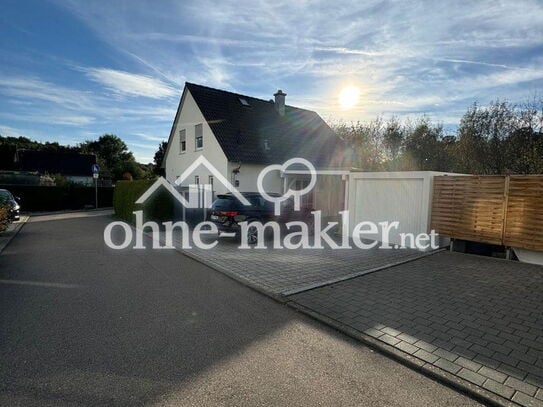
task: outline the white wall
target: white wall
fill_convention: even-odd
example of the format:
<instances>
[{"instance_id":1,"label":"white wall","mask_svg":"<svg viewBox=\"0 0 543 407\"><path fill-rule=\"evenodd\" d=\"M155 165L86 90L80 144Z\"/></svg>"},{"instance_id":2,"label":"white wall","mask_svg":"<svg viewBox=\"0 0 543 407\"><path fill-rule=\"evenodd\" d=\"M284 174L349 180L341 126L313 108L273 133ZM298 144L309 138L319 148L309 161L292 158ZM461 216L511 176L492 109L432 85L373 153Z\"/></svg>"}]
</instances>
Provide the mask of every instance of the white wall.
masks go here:
<instances>
[{"instance_id":1,"label":"white wall","mask_svg":"<svg viewBox=\"0 0 543 407\"><path fill-rule=\"evenodd\" d=\"M267 165L251 164L244 164L242 163L236 178L239 180L239 185L238 189L242 192L258 192L257 183L257 179L260 173ZM280 177L279 171L272 171L266 175L263 181L263 186L266 192L272 192L283 193L283 178ZM236 169L240 165L236 163L228 163L228 173L232 174L232 170ZM231 177L229 174L228 179L232 181Z\"/></svg>"},{"instance_id":2,"label":"white wall","mask_svg":"<svg viewBox=\"0 0 543 407\"><path fill-rule=\"evenodd\" d=\"M352 172L349 177L348 203L349 215L349 228L351 237L356 224L363 221L370 221L376 223L384 221L397 221L401 224L397 230L391 229L390 240L391 244L401 244L400 233L412 233L416 235L422 233L430 233L431 204L433 185L433 177L437 175L443 175L447 173L424 171L414 171L412 172ZM380 240L376 235L361 235L367 239ZM447 245L449 240L441 239L440 245Z\"/></svg>"},{"instance_id":3,"label":"white wall","mask_svg":"<svg viewBox=\"0 0 543 407\"><path fill-rule=\"evenodd\" d=\"M223 151L191 94L187 89L185 89L177 121L174 125L173 132L165 159L165 169L166 179L171 182L175 181L187 167L191 165L200 155L204 155L227 179L230 179L227 167L227 159ZM201 165L183 182L182 186L187 186L194 183L196 174L200 177L200 184L208 184L209 175L213 175L205 168ZM195 151L195 124L203 124L203 149ZM186 152L180 153L180 137L179 133L181 129L186 129ZM214 182L214 188L217 193L222 193L226 192L226 188L215 179Z\"/></svg>"},{"instance_id":4,"label":"white wall","mask_svg":"<svg viewBox=\"0 0 543 407\"><path fill-rule=\"evenodd\" d=\"M520 262L542 265L543 265L543 252L541 252L530 250L517 248L513 248L513 250L517 256Z\"/></svg>"}]
</instances>

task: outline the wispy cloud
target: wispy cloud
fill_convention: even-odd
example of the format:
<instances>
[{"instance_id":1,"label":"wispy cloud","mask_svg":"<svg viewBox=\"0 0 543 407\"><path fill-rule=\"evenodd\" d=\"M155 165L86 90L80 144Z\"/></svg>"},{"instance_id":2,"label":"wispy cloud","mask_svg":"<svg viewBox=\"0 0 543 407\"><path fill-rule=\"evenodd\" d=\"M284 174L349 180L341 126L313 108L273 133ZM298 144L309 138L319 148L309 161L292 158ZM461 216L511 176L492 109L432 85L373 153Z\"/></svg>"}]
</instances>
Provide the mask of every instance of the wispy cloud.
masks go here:
<instances>
[{"instance_id":1,"label":"wispy cloud","mask_svg":"<svg viewBox=\"0 0 543 407\"><path fill-rule=\"evenodd\" d=\"M83 68L89 78L101 84L110 90L117 93L133 96L140 96L157 99L177 96L177 91L172 87L160 80L149 76L137 74L105 68Z\"/></svg>"},{"instance_id":2,"label":"wispy cloud","mask_svg":"<svg viewBox=\"0 0 543 407\"><path fill-rule=\"evenodd\" d=\"M26 132L22 132L21 130L13 128L9 126L2 126L4 125L0 126L0 135L4 136L5 137L28 137L28 135Z\"/></svg>"},{"instance_id":3,"label":"wispy cloud","mask_svg":"<svg viewBox=\"0 0 543 407\"><path fill-rule=\"evenodd\" d=\"M134 133L133 135L149 141L154 141L159 142L167 140L168 137L162 137L154 136L142 133Z\"/></svg>"},{"instance_id":4,"label":"wispy cloud","mask_svg":"<svg viewBox=\"0 0 543 407\"><path fill-rule=\"evenodd\" d=\"M141 143L129 142L130 147L131 146L134 146L142 149L153 150L157 150L157 146L153 144L147 144Z\"/></svg>"},{"instance_id":5,"label":"wispy cloud","mask_svg":"<svg viewBox=\"0 0 543 407\"><path fill-rule=\"evenodd\" d=\"M414 115L424 113L448 122L457 122L468 105L476 100L483 103L498 97L518 102L542 86L543 11L539 0L437 2L430 0L397 1L391 0L337 0L331 8L329 0L300 1L284 0L241 0L216 2L212 0L165 0L151 10L146 0L110 1L108 7L84 0L52 0L51 13L56 11L72 25L74 17L86 37L73 39L72 47L52 48L30 43L20 49L32 49L32 55L0 45L0 52L10 57L1 69L0 88L3 104L0 113L0 123L15 129L30 122L39 124L40 131L50 124L49 134L72 134L113 132L133 142L136 154L149 158L148 149L135 144L158 143L168 137L183 83L189 81L269 99L279 87L288 93L287 103L313 109L324 117L364 120L379 114ZM341 110L337 98L342 86L355 85L361 89L360 105L350 110ZM32 22L16 21L18 35L33 35ZM80 38L92 44L95 49L66 54L78 47Z\"/></svg>"},{"instance_id":6,"label":"wispy cloud","mask_svg":"<svg viewBox=\"0 0 543 407\"><path fill-rule=\"evenodd\" d=\"M84 109L90 106L90 92L75 90L67 87L42 80L36 77L12 76L5 76L0 78L0 90L3 94L19 100L25 100L32 103L38 100L52 103L63 106L69 109Z\"/></svg>"}]
</instances>

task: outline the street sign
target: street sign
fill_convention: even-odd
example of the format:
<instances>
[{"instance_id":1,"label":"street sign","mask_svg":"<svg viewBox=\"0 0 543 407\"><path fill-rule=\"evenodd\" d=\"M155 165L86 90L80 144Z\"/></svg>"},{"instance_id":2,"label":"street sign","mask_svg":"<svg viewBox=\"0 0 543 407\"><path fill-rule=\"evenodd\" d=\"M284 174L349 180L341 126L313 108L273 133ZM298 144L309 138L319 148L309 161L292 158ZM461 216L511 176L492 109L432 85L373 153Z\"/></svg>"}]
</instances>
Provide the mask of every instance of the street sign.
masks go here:
<instances>
[{"instance_id":1,"label":"street sign","mask_svg":"<svg viewBox=\"0 0 543 407\"><path fill-rule=\"evenodd\" d=\"M98 164L93 164L92 166L92 170L93 174L98 174L100 172L100 168ZM97 178L96 176L95 178Z\"/></svg>"},{"instance_id":2,"label":"street sign","mask_svg":"<svg viewBox=\"0 0 543 407\"><path fill-rule=\"evenodd\" d=\"M94 179L98 179L99 177L99 175L96 171L94 174L93 172L93 177Z\"/></svg>"}]
</instances>

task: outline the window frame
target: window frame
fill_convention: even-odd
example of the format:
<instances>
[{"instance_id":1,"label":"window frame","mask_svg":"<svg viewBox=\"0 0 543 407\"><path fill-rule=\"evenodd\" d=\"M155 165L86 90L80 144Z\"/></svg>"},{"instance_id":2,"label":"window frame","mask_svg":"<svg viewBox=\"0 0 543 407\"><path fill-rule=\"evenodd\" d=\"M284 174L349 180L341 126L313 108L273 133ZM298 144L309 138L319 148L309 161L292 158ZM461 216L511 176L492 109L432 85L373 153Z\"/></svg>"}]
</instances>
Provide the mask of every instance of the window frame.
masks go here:
<instances>
[{"instance_id":1,"label":"window frame","mask_svg":"<svg viewBox=\"0 0 543 407\"><path fill-rule=\"evenodd\" d=\"M195 127L195 151L202 150L204 146L203 133L203 124L196 124ZM199 143L198 142L200 138L201 146L198 146Z\"/></svg>"},{"instance_id":2,"label":"window frame","mask_svg":"<svg viewBox=\"0 0 543 407\"><path fill-rule=\"evenodd\" d=\"M179 154L182 154L186 152L187 151L186 134L186 129L181 129L179 132Z\"/></svg>"}]
</instances>

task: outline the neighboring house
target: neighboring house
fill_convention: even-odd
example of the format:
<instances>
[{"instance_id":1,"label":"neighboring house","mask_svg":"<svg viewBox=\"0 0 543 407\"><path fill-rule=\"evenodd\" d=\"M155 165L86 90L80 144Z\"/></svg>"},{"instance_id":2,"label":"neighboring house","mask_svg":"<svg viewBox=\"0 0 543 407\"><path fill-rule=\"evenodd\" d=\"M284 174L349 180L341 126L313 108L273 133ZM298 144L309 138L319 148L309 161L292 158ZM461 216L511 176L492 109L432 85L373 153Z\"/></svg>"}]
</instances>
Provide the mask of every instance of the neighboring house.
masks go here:
<instances>
[{"instance_id":1,"label":"neighboring house","mask_svg":"<svg viewBox=\"0 0 543 407\"><path fill-rule=\"evenodd\" d=\"M274 95L275 99L269 101L194 84L186 83L170 134L163 166L167 180L173 183L199 156L203 155L220 171L222 175L241 191L257 191L257 178L261 170L271 164L281 164L291 158L300 157L307 159L319 170L319 179L313 194L306 196L306 205L332 212L342 209L345 201L345 179L351 164L344 159L348 156L343 143L317 113L285 104L286 95L280 90ZM283 172L276 171L266 176L264 187L269 192L283 192L289 188L300 189L307 184L309 176L302 169L290 168ZM227 188L220 184L205 166L200 166L180 186L187 187L191 184L211 184L214 193L225 193Z\"/></svg>"},{"instance_id":2,"label":"neighboring house","mask_svg":"<svg viewBox=\"0 0 543 407\"><path fill-rule=\"evenodd\" d=\"M42 151L30 150L18 150L15 159L17 169L21 171L28 171L37 172L42 175L47 174L51 175L60 174L72 182L85 185L93 185L92 165L96 163L96 156L91 154L84 154L68 152Z\"/></svg>"}]
</instances>

